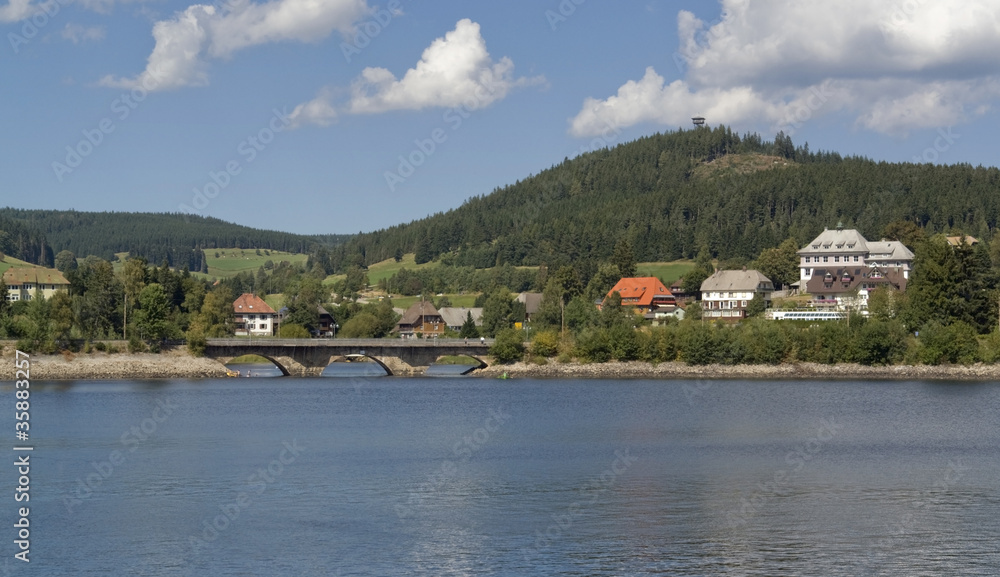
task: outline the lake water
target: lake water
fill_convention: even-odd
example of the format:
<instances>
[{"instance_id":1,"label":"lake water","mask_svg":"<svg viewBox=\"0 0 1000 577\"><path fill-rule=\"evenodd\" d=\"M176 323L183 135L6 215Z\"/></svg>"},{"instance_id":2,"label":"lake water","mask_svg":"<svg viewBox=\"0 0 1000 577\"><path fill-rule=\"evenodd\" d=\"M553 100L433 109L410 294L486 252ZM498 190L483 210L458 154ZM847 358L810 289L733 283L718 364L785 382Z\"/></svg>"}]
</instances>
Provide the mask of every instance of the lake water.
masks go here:
<instances>
[{"instance_id":1,"label":"lake water","mask_svg":"<svg viewBox=\"0 0 1000 577\"><path fill-rule=\"evenodd\" d=\"M637 575L996 575L1000 566L1000 390L995 384L896 382L641 381L420 378L321 378L31 384L31 566L13 560L16 470L6 466L6 574L195 576L502 575L632 576ZM13 392L8 382L1 395L12 430Z\"/></svg>"}]
</instances>

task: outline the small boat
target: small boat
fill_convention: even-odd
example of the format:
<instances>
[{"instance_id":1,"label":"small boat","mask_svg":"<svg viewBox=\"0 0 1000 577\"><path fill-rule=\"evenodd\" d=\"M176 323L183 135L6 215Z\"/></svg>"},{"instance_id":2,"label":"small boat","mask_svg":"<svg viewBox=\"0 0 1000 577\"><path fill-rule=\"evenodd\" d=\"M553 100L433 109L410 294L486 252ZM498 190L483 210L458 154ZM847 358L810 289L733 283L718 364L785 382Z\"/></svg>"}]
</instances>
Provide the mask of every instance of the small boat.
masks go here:
<instances>
[{"instance_id":1,"label":"small boat","mask_svg":"<svg viewBox=\"0 0 1000 577\"><path fill-rule=\"evenodd\" d=\"M226 370L227 377L237 377L241 376L239 371L234 371L230 369Z\"/></svg>"}]
</instances>

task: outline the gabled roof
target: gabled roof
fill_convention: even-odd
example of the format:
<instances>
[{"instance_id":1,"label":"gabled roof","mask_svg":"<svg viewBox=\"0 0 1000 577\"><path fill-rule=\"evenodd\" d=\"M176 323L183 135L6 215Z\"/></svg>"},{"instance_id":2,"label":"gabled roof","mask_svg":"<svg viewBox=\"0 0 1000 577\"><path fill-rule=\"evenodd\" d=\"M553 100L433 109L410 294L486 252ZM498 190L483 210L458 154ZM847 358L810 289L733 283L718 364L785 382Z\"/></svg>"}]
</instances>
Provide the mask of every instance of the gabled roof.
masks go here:
<instances>
[{"instance_id":1,"label":"gabled roof","mask_svg":"<svg viewBox=\"0 0 1000 577\"><path fill-rule=\"evenodd\" d=\"M913 260L915 256L902 242L896 241L884 241L868 242L869 258L886 258L896 260Z\"/></svg>"},{"instance_id":2,"label":"gabled roof","mask_svg":"<svg viewBox=\"0 0 1000 577\"><path fill-rule=\"evenodd\" d=\"M543 295L541 293L521 292L516 299L517 301L525 304L525 310L526 314L530 315L535 313L539 310Z\"/></svg>"},{"instance_id":3,"label":"gabled roof","mask_svg":"<svg viewBox=\"0 0 1000 577\"><path fill-rule=\"evenodd\" d=\"M276 314L276 312L262 299L251 293L244 293L233 302L234 313L239 314Z\"/></svg>"},{"instance_id":4,"label":"gabled roof","mask_svg":"<svg viewBox=\"0 0 1000 577\"><path fill-rule=\"evenodd\" d=\"M715 272L703 282L700 289L703 293L713 291L756 291L761 284L765 290L773 290L773 282L757 270L724 270Z\"/></svg>"},{"instance_id":5,"label":"gabled roof","mask_svg":"<svg viewBox=\"0 0 1000 577\"><path fill-rule=\"evenodd\" d=\"M11 267L3 275L3 281L7 286L27 284L37 284L68 285L69 283L61 273L57 270L38 267Z\"/></svg>"},{"instance_id":6,"label":"gabled roof","mask_svg":"<svg viewBox=\"0 0 1000 577\"><path fill-rule=\"evenodd\" d=\"M417 324L422 317L441 317L439 311L435 308L433 304L427 301L417 301L406 310L397 325L410 325Z\"/></svg>"},{"instance_id":7,"label":"gabled roof","mask_svg":"<svg viewBox=\"0 0 1000 577\"><path fill-rule=\"evenodd\" d=\"M608 297L614 292L618 292L625 303L625 299L639 299L636 301L630 300L626 302L630 306L650 306L655 296L672 296L672 294L664 285L660 280L655 277L630 277L622 278L608 293Z\"/></svg>"},{"instance_id":8,"label":"gabled roof","mask_svg":"<svg viewBox=\"0 0 1000 577\"><path fill-rule=\"evenodd\" d=\"M798 251L798 255L807 255L833 252L852 253L865 253L869 251L868 242L856 229L827 229L811 242Z\"/></svg>"},{"instance_id":9,"label":"gabled roof","mask_svg":"<svg viewBox=\"0 0 1000 577\"><path fill-rule=\"evenodd\" d=\"M972 246L978 244L979 240L971 236L964 235L962 236L947 236L946 238L947 242L953 246L957 246L961 244L963 240L967 245Z\"/></svg>"},{"instance_id":10,"label":"gabled roof","mask_svg":"<svg viewBox=\"0 0 1000 577\"><path fill-rule=\"evenodd\" d=\"M477 326L481 324L482 308L446 307L442 307L439 311L440 316L442 317L446 325L451 327L464 325L468 314L471 313L474 322Z\"/></svg>"}]
</instances>

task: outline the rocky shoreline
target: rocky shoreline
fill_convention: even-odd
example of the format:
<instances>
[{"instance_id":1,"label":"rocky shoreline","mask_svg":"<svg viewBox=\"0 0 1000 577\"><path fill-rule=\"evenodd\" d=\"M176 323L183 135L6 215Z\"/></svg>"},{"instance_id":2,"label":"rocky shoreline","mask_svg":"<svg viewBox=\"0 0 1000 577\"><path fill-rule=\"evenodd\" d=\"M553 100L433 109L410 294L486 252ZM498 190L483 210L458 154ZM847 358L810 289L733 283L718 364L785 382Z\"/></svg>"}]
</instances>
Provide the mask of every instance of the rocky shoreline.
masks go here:
<instances>
[{"instance_id":1,"label":"rocky shoreline","mask_svg":"<svg viewBox=\"0 0 1000 577\"><path fill-rule=\"evenodd\" d=\"M512 378L588 378L611 379L812 379L909 380L1000 381L1000 365L941 366L907 365L876 367L853 364L790 363L778 365L717 365L693 366L678 362L653 364L645 362L615 362L586 364L578 363L550 363L543 365L521 362L508 365L495 365L474 372L473 375L489 378L499 377L505 373Z\"/></svg>"},{"instance_id":2,"label":"rocky shoreline","mask_svg":"<svg viewBox=\"0 0 1000 577\"><path fill-rule=\"evenodd\" d=\"M493 365L473 372L472 377L495 378L505 374L513 378L673 379L829 379L1000 381L1000 365L940 366L908 365L873 367L854 364L831 365L812 363L790 363L778 365L720 365L692 366L677 362L653 364L644 362L560 363L551 360L546 364L520 362L507 365ZM31 356L31 379L36 380L55 380L182 379L218 378L226 376L226 367L211 359L192 357L184 347L173 347L159 354L115 354L99 353ZM9 360L9 369L3 370L0 374L14 376L14 349L5 345L0 366Z\"/></svg>"}]
</instances>

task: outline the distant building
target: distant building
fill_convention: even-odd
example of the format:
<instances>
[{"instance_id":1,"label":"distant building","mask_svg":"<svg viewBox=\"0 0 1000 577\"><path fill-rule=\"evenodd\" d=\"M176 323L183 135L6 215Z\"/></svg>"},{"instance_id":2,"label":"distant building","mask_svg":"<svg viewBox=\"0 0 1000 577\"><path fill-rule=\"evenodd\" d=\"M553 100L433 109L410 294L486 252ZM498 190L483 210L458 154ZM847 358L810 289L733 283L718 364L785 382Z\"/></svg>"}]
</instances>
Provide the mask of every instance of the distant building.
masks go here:
<instances>
[{"instance_id":1,"label":"distant building","mask_svg":"<svg viewBox=\"0 0 1000 577\"><path fill-rule=\"evenodd\" d=\"M844 229L839 223L836 230L827 229L799 251L800 259L800 280L806 283L815 276L824 276L833 269L842 268L849 268L865 269L877 267L884 271L899 269L903 277L907 279L914 259L914 254L899 241L867 241L856 229Z\"/></svg>"},{"instance_id":2,"label":"distant building","mask_svg":"<svg viewBox=\"0 0 1000 577\"><path fill-rule=\"evenodd\" d=\"M756 270L724 270L716 272L705 280L701 286L703 317L707 318L737 321L746 317L746 309L750 301L758 294L764 299L766 306L770 307L773 285L772 281Z\"/></svg>"},{"instance_id":3,"label":"distant building","mask_svg":"<svg viewBox=\"0 0 1000 577\"><path fill-rule=\"evenodd\" d=\"M446 326L443 318L433 304L427 301L418 301L409 307L403 314L395 329L401 336L408 337L414 336L418 333L428 336L442 335L445 331Z\"/></svg>"},{"instance_id":4,"label":"distant building","mask_svg":"<svg viewBox=\"0 0 1000 577\"><path fill-rule=\"evenodd\" d=\"M539 311L541 304L543 295L540 293L523 292L517 295L516 301L525 304L525 321L530 322L533 316Z\"/></svg>"},{"instance_id":5,"label":"distant building","mask_svg":"<svg viewBox=\"0 0 1000 577\"><path fill-rule=\"evenodd\" d=\"M966 244L971 247L977 245L979 242L979 240L973 237L966 235L959 236L947 236L946 238L948 243L953 246L958 246L964 242Z\"/></svg>"},{"instance_id":6,"label":"distant building","mask_svg":"<svg viewBox=\"0 0 1000 577\"><path fill-rule=\"evenodd\" d=\"M607 293L607 297L616 291L621 295L622 306L633 307L640 313L652 312L660 306L676 306L676 300L673 294L664 285L660 280L654 277L631 277L622 279Z\"/></svg>"},{"instance_id":7,"label":"distant building","mask_svg":"<svg viewBox=\"0 0 1000 577\"><path fill-rule=\"evenodd\" d=\"M470 313L476 326L482 326L482 313L483 309L480 307L473 308L455 307L443 307L438 311L447 328L456 332L460 331Z\"/></svg>"},{"instance_id":8,"label":"distant building","mask_svg":"<svg viewBox=\"0 0 1000 577\"><path fill-rule=\"evenodd\" d=\"M322 306L318 305L319 324L316 331L316 336L321 337L328 337L335 336L334 326L336 323L335 318Z\"/></svg>"},{"instance_id":9,"label":"distant building","mask_svg":"<svg viewBox=\"0 0 1000 577\"><path fill-rule=\"evenodd\" d=\"M20 301L29 301L40 296L50 300L59 290L68 290L70 284L58 270L36 267L11 267L3 275L3 281L6 285L8 290L7 300L11 302Z\"/></svg>"},{"instance_id":10,"label":"distant building","mask_svg":"<svg viewBox=\"0 0 1000 577\"><path fill-rule=\"evenodd\" d=\"M251 293L244 293L233 302L234 312L235 332L236 336L274 336L278 315L264 300Z\"/></svg>"},{"instance_id":11,"label":"distant building","mask_svg":"<svg viewBox=\"0 0 1000 577\"><path fill-rule=\"evenodd\" d=\"M684 282L683 278L677 280L671 284L669 288L670 292L675 298L678 302L682 301L690 296L685 290L683 286Z\"/></svg>"}]
</instances>

